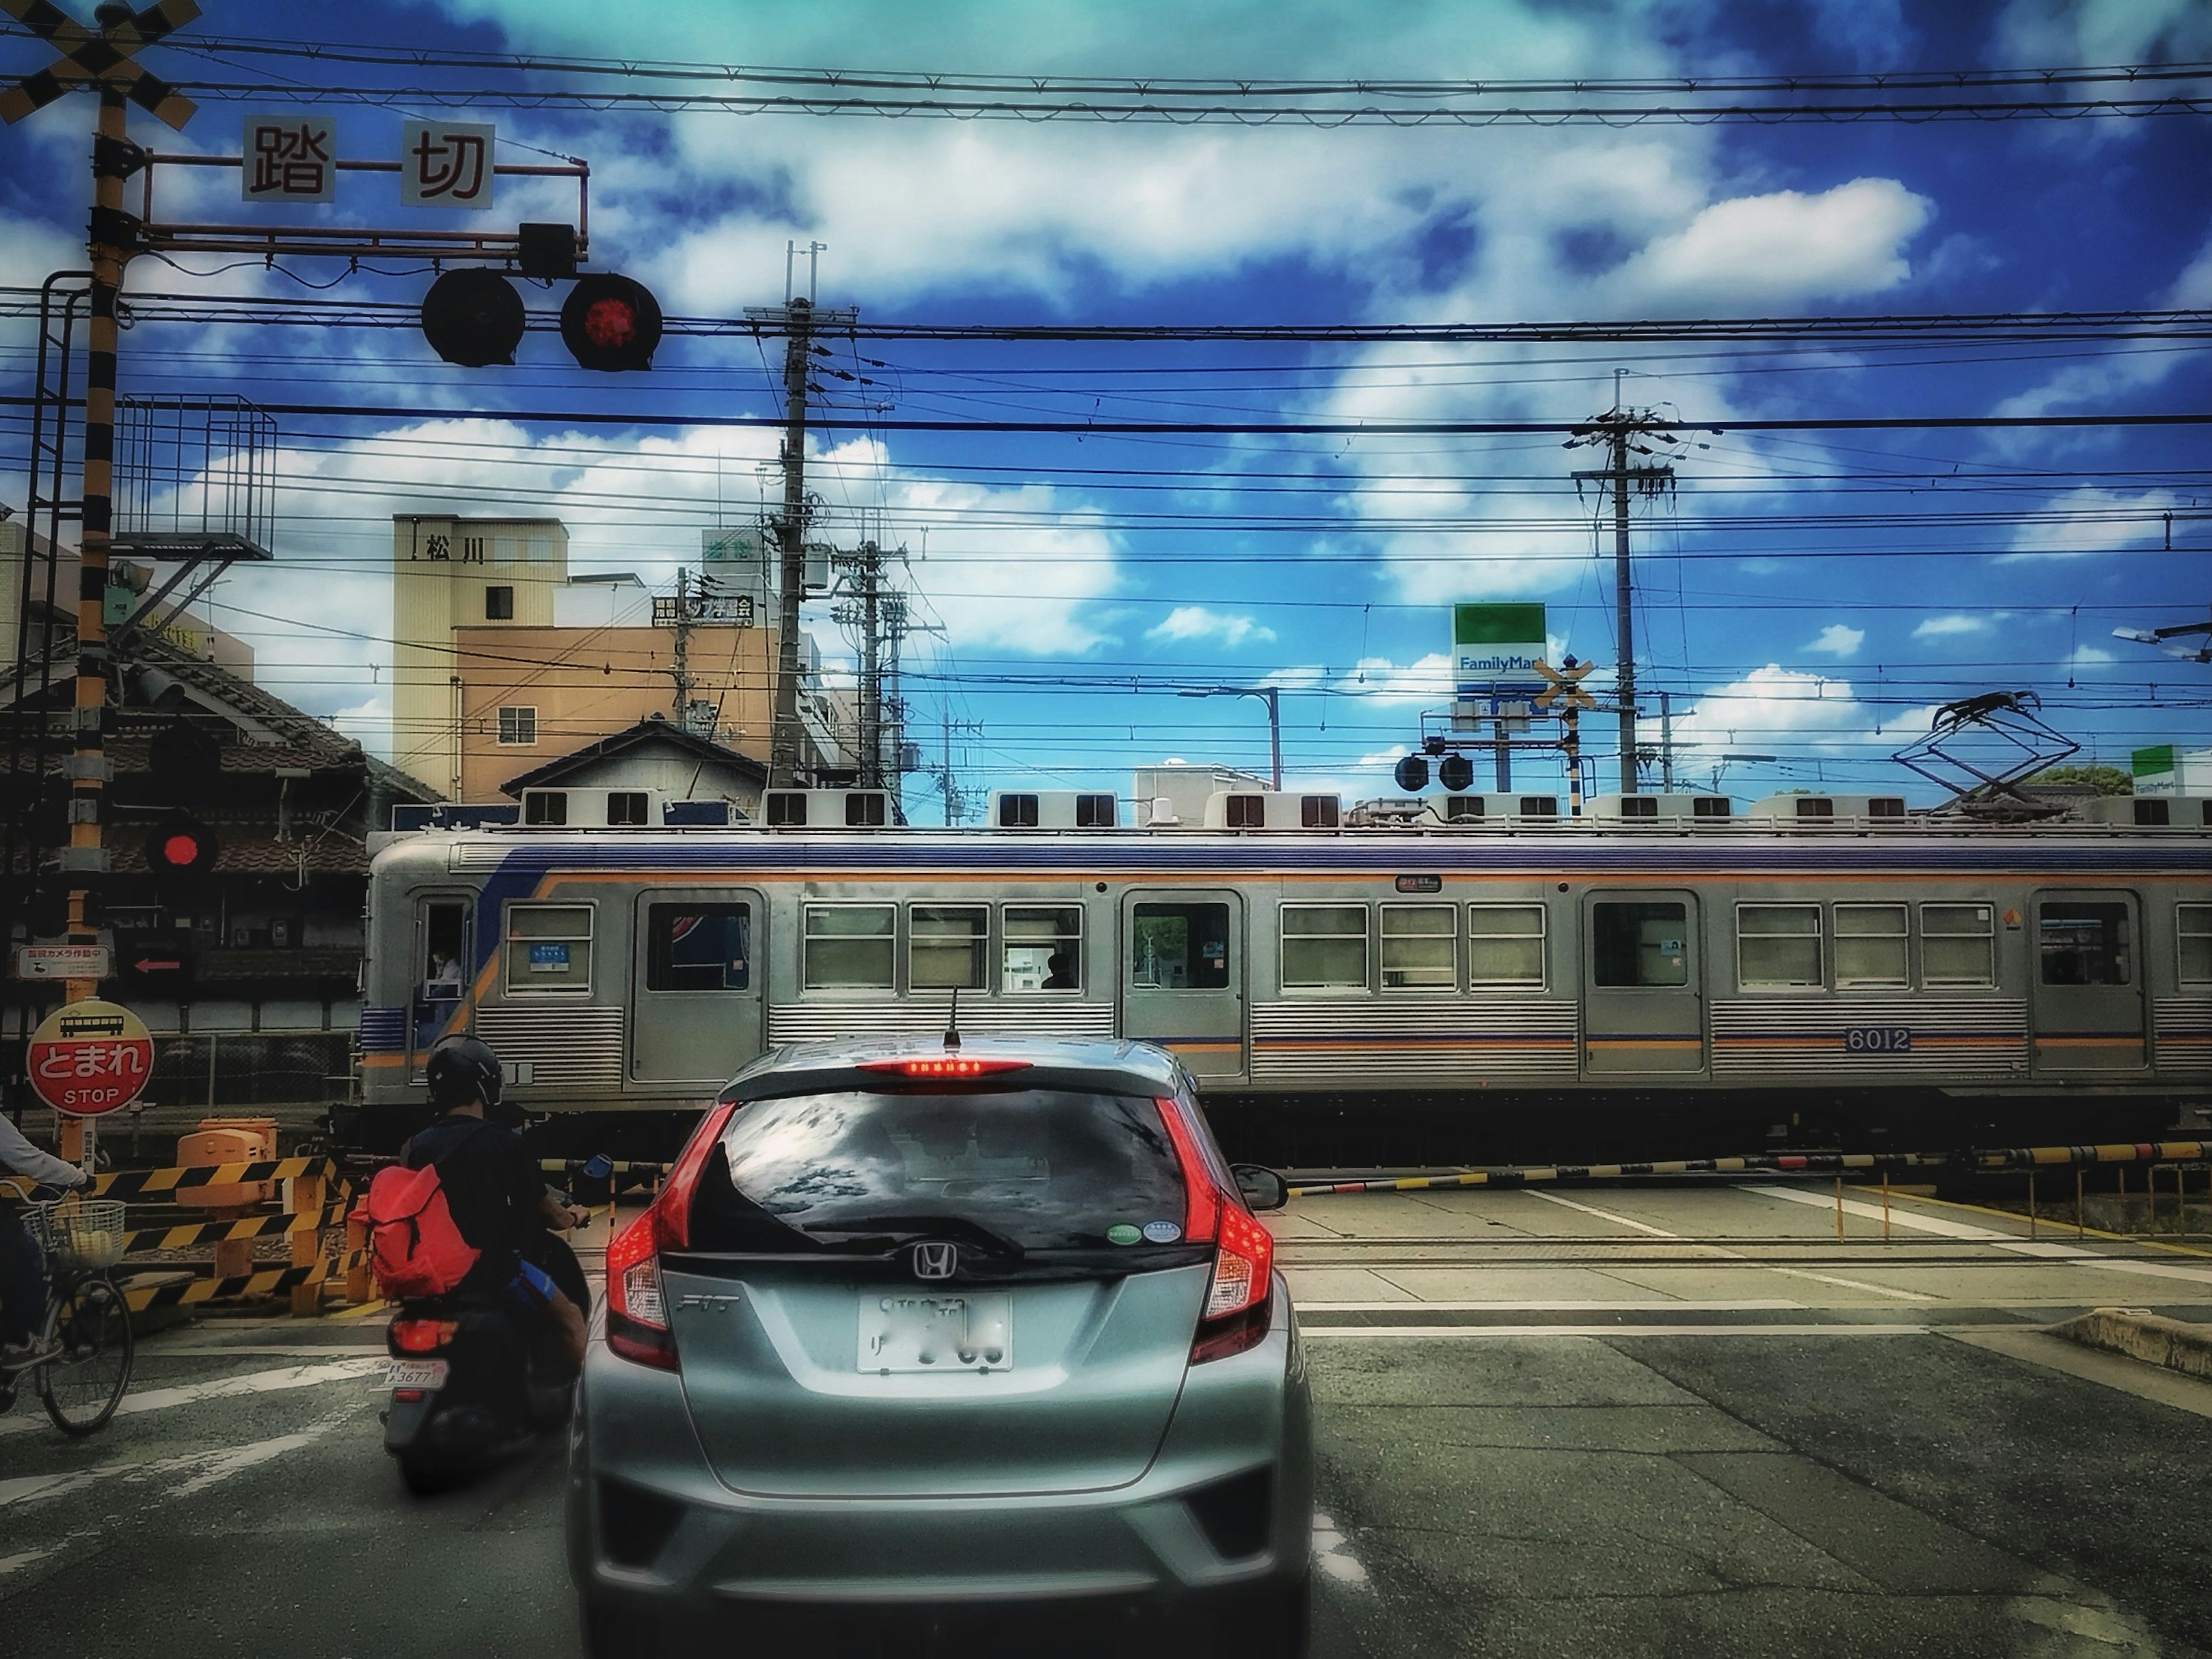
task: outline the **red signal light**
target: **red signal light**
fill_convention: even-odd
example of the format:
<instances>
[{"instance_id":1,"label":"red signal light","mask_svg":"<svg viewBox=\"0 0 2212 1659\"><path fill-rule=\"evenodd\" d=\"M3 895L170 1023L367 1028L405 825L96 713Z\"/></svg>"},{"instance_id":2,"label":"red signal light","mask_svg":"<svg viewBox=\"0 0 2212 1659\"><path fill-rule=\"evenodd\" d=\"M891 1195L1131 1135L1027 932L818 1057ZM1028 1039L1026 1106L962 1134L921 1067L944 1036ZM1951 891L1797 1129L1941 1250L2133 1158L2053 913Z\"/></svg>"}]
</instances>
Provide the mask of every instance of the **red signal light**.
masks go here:
<instances>
[{"instance_id":1,"label":"red signal light","mask_svg":"<svg viewBox=\"0 0 2212 1659\"><path fill-rule=\"evenodd\" d=\"M563 304L560 319L562 341L580 367L595 371L618 372L648 368L662 333L662 314L654 296L641 283L617 274L598 273L579 278Z\"/></svg>"},{"instance_id":2,"label":"red signal light","mask_svg":"<svg viewBox=\"0 0 2212 1659\"><path fill-rule=\"evenodd\" d=\"M217 842L204 824L183 811L170 812L155 829L145 845L145 856L149 866L155 875L177 876L202 874L213 867L217 855Z\"/></svg>"},{"instance_id":3,"label":"red signal light","mask_svg":"<svg viewBox=\"0 0 2212 1659\"><path fill-rule=\"evenodd\" d=\"M185 834L174 834L165 838L161 844L161 861L173 867L187 867L197 860L199 852L199 843L194 837Z\"/></svg>"},{"instance_id":4,"label":"red signal light","mask_svg":"<svg viewBox=\"0 0 2212 1659\"><path fill-rule=\"evenodd\" d=\"M608 349L618 349L631 345L638 332L635 310L625 299L606 298L593 302L584 311L584 331L594 345Z\"/></svg>"}]
</instances>

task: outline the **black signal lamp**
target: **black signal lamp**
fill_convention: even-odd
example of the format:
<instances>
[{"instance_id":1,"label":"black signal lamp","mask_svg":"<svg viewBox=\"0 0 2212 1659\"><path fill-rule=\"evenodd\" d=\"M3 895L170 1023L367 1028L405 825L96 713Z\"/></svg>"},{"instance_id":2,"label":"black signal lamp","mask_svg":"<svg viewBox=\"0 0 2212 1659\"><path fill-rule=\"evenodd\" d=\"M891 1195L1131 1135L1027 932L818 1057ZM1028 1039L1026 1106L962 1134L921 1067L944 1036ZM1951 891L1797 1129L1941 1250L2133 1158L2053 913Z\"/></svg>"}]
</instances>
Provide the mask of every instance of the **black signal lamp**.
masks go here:
<instances>
[{"instance_id":1,"label":"black signal lamp","mask_svg":"<svg viewBox=\"0 0 2212 1659\"><path fill-rule=\"evenodd\" d=\"M202 875L213 868L218 852L217 842L206 826L187 812L173 811L165 815L147 840L145 853L148 866L156 876L178 877Z\"/></svg>"},{"instance_id":2,"label":"black signal lamp","mask_svg":"<svg viewBox=\"0 0 2212 1659\"><path fill-rule=\"evenodd\" d=\"M489 270L465 268L447 271L433 283L422 304L422 325L426 339L442 359L460 367L478 367L512 364L527 322L521 298L506 277Z\"/></svg>"},{"instance_id":3,"label":"black signal lamp","mask_svg":"<svg viewBox=\"0 0 2212 1659\"><path fill-rule=\"evenodd\" d=\"M1466 791L1473 782L1474 770L1472 762L1464 754L1452 753L1445 756L1437 766L1437 778L1446 790L1455 793Z\"/></svg>"},{"instance_id":4,"label":"black signal lamp","mask_svg":"<svg viewBox=\"0 0 2212 1659\"><path fill-rule=\"evenodd\" d=\"M561 331L563 342L580 367L601 373L648 369L662 334L662 316L655 297L641 284L620 275L601 273L583 276L574 285L561 311Z\"/></svg>"},{"instance_id":5,"label":"black signal lamp","mask_svg":"<svg viewBox=\"0 0 2212 1659\"><path fill-rule=\"evenodd\" d=\"M518 226L517 266L523 276L541 279L567 279L575 276L577 238L574 228L568 224L527 222Z\"/></svg>"},{"instance_id":6,"label":"black signal lamp","mask_svg":"<svg viewBox=\"0 0 2212 1659\"><path fill-rule=\"evenodd\" d=\"M1394 777L1399 787L1409 793L1419 792L1429 783L1430 769L1426 759L1419 755L1407 755L1398 761L1394 771Z\"/></svg>"}]
</instances>

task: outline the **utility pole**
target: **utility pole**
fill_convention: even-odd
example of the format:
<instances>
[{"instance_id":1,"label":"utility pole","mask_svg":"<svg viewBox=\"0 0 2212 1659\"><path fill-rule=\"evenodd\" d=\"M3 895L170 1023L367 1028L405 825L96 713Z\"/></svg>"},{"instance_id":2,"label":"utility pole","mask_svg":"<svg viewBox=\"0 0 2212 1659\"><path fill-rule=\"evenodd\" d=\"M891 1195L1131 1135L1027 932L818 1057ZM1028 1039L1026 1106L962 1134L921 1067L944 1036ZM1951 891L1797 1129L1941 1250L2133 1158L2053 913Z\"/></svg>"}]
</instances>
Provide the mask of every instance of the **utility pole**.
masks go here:
<instances>
[{"instance_id":1,"label":"utility pole","mask_svg":"<svg viewBox=\"0 0 2212 1659\"><path fill-rule=\"evenodd\" d=\"M1619 722L1620 789L1623 794L1638 793L1637 741L1638 711L1632 596L1629 495L1632 485L1646 496L1674 487L1674 470L1666 463L1631 465L1630 453L1656 454L1648 441L1673 441L1672 428L1656 419L1656 410L1625 409L1620 399L1620 380L1625 371L1616 369L1614 406L1589 425L1577 429L1568 446L1604 445L1609 459L1607 467L1574 471L1578 495L1585 481L1610 489L1614 535L1616 632L1618 648L1616 689Z\"/></svg>"},{"instance_id":2,"label":"utility pole","mask_svg":"<svg viewBox=\"0 0 2212 1659\"><path fill-rule=\"evenodd\" d=\"M1662 690L1658 693L1661 708L1661 747L1662 792L1672 794L1675 786L1671 713L1671 692Z\"/></svg>"},{"instance_id":3,"label":"utility pole","mask_svg":"<svg viewBox=\"0 0 2212 1659\"><path fill-rule=\"evenodd\" d=\"M677 580L672 677L674 687L672 718L679 727L688 729L692 680L688 664L688 647L691 623L688 568L679 568Z\"/></svg>"}]
</instances>

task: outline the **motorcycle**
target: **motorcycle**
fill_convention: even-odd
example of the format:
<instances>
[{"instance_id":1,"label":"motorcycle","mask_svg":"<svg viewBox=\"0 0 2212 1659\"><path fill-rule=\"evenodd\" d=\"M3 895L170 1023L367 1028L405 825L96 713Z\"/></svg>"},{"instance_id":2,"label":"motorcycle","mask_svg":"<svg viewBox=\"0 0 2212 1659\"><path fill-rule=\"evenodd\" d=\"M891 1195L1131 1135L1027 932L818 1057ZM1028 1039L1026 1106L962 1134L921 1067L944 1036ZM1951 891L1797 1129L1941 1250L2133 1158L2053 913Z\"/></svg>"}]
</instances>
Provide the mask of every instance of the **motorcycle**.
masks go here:
<instances>
[{"instance_id":1,"label":"motorcycle","mask_svg":"<svg viewBox=\"0 0 2212 1659\"><path fill-rule=\"evenodd\" d=\"M419 1496L448 1490L523 1449L539 1436L562 1429L568 1421L577 1373L550 1322L515 1306L503 1295L456 1295L401 1301L387 1326L389 1407L383 1415L385 1450L397 1461L404 1484ZM572 1300L581 1282L570 1257L569 1269L576 1287L563 1286ZM583 1166L588 1177L604 1158Z\"/></svg>"}]
</instances>

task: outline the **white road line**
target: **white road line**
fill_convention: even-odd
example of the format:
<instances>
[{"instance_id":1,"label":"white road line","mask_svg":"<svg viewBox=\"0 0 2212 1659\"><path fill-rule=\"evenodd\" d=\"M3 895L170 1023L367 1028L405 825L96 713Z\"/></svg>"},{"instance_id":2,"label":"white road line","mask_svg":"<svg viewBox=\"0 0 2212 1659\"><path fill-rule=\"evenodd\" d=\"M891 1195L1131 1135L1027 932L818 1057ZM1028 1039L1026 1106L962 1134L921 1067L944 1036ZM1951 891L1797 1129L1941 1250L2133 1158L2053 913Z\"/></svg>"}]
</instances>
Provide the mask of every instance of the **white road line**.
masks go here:
<instances>
[{"instance_id":1,"label":"white road line","mask_svg":"<svg viewBox=\"0 0 2212 1659\"><path fill-rule=\"evenodd\" d=\"M1802 1269L1775 1266L1771 1271L1843 1288L1849 1288L1912 1302L1934 1303L1943 1299L1935 1296L1877 1285L1852 1279L1815 1273Z\"/></svg>"},{"instance_id":2,"label":"white road line","mask_svg":"<svg viewBox=\"0 0 2212 1659\"><path fill-rule=\"evenodd\" d=\"M1653 1225L1534 1188L1523 1187L1518 1189L1528 1196L1559 1205L1655 1237L1669 1239L1679 1239L1682 1236Z\"/></svg>"},{"instance_id":3,"label":"white road line","mask_svg":"<svg viewBox=\"0 0 2212 1659\"><path fill-rule=\"evenodd\" d=\"M57 1495L88 1485L108 1471L103 1470L64 1471L0 1481L0 1512L15 1504L40 1498ZM5 1571L4 1563L0 1563L0 1571Z\"/></svg>"},{"instance_id":4,"label":"white road line","mask_svg":"<svg viewBox=\"0 0 2212 1659\"><path fill-rule=\"evenodd\" d=\"M4 1577L16 1571L36 1564L53 1553L54 1547L21 1552L0 1558L0 1577Z\"/></svg>"},{"instance_id":5,"label":"white road line","mask_svg":"<svg viewBox=\"0 0 2212 1659\"><path fill-rule=\"evenodd\" d=\"M1300 1334L1310 1339L1359 1338L1461 1340L1544 1337L1721 1336L1731 1337L1844 1337L1927 1335L1935 1328L1926 1325L1837 1323L1692 1325L1689 1324L1589 1325L1539 1324L1525 1325L1303 1326Z\"/></svg>"},{"instance_id":6,"label":"white road line","mask_svg":"<svg viewBox=\"0 0 2212 1659\"><path fill-rule=\"evenodd\" d=\"M1511 1311L1659 1312L1663 1311L1802 1311L1804 1303L1782 1298L1719 1300L1669 1300L1650 1297L1634 1301L1581 1300L1474 1300L1453 1301L1406 1298L1387 1301L1296 1301L1300 1314L1325 1312Z\"/></svg>"},{"instance_id":7,"label":"white road line","mask_svg":"<svg viewBox=\"0 0 2212 1659\"><path fill-rule=\"evenodd\" d=\"M206 1459L201 1472L171 1489L167 1495L172 1498L191 1497L234 1475L307 1445L320 1438L331 1425L328 1419L307 1430L220 1452Z\"/></svg>"},{"instance_id":8,"label":"white road line","mask_svg":"<svg viewBox=\"0 0 2212 1659\"><path fill-rule=\"evenodd\" d=\"M127 1395L116 1408L118 1418L219 1399L314 1387L337 1382L350 1381L382 1371L388 1360L380 1355L373 1358L349 1359L318 1366L294 1366L238 1375L209 1382ZM23 1415L0 1421L0 1436L33 1432L47 1427L45 1419Z\"/></svg>"},{"instance_id":9,"label":"white road line","mask_svg":"<svg viewBox=\"0 0 2212 1659\"><path fill-rule=\"evenodd\" d=\"M1951 1237L1996 1243L2013 1243L2015 1236L1991 1229L1909 1212L1893 1203L1889 1216L1893 1227ZM1737 1190L1822 1209L1832 1213L1837 1206L1833 1197L1786 1186L1738 1182ZM1846 1214L1879 1221L1883 1214L1879 1206L1846 1198L1841 1206Z\"/></svg>"}]
</instances>

